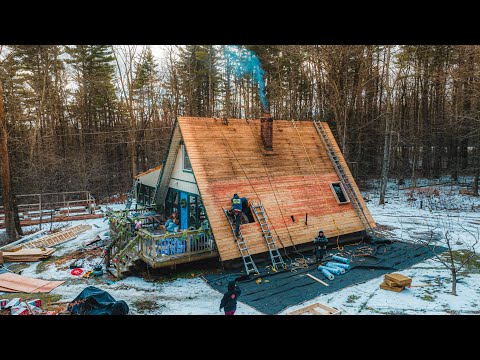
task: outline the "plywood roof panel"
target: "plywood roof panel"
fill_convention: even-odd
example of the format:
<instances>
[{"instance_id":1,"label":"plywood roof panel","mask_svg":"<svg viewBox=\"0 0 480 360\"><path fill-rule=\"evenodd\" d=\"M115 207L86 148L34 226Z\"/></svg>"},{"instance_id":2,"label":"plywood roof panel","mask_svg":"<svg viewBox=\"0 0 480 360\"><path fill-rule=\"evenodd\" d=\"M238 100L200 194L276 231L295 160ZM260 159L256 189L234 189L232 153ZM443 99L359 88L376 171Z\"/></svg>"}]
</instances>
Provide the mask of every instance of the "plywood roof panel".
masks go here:
<instances>
[{"instance_id":1,"label":"plywood roof panel","mask_svg":"<svg viewBox=\"0 0 480 360\"><path fill-rule=\"evenodd\" d=\"M273 120L273 151L264 151L260 136L260 120L228 119L228 125L224 125L221 119L207 118L179 117L178 122L202 199L204 203L220 255L223 261L241 257L222 208L231 208L231 198L235 192L251 201L260 201L264 204L277 245L291 246L312 241L319 229L323 229L328 237L333 238L339 235L360 231L364 228L351 204L338 204L329 184L339 180L337 175L312 121L302 121L296 122L298 133L290 120ZM252 255L267 251L258 223L242 225L242 232ZM349 178L353 179L329 129L328 134L335 147ZM374 227L373 219L365 206L368 217ZM308 225L305 225L305 216L308 212ZM354 185L360 199L358 188ZM290 218L293 214L295 222Z\"/></svg>"}]
</instances>

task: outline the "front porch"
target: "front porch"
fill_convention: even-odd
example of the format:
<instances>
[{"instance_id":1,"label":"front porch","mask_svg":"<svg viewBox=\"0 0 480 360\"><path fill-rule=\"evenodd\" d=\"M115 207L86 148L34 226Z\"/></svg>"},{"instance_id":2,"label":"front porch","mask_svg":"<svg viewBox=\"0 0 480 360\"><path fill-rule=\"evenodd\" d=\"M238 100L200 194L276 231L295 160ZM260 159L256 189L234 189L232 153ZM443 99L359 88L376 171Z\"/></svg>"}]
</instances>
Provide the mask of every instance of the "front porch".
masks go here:
<instances>
[{"instance_id":1,"label":"front porch","mask_svg":"<svg viewBox=\"0 0 480 360\"><path fill-rule=\"evenodd\" d=\"M141 214L141 216L132 216L129 211L111 212L109 216L112 242L107 246L105 260L107 268L117 277L121 277L129 268L135 260L140 259L153 268L160 268L219 256L211 230L202 228L194 230L186 230L174 233L159 229L160 216ZM143 228L134 230L134 220L139 218L150 219L150 223L146 222Z\"/></svg>"}]
</instances>

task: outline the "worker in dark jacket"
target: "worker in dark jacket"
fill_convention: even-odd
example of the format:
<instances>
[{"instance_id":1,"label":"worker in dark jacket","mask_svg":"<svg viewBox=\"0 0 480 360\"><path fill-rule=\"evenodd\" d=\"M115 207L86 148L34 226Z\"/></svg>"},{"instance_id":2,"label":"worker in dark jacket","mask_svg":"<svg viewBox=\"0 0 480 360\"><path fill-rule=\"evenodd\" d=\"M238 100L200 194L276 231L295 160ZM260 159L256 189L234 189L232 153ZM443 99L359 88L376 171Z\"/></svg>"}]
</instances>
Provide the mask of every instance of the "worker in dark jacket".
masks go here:
<instances>
[{"instance_id":1,"label":"worker in dark jacket","mask_svg":"<svg viewBox=\"0 0 480 360\"><path fill-rule=\"evenodd\" d=\"M235 232L237 237L239 236L240 224L243 214L242 210L243 204L247 202L247 200L245 197L241 198L237 195L239 194L234 194L233 198L231 199L232 203L232 209L235 217L235 221L236 227Z\"/></svg>"},{"instance_id":2,"label":"worker in dark jacket","mask_svg":"<svg viewBox=\"0 0 480 360\"><path fill-rule=\"evenodd\" d=\"M221 301L220 307L219 310L220 311L224 308L225 315L234 315L236 308L237 304L237 300L241 293L241 289L237 286L235 281L233 281L228 284L228 290L224 295Z\"/></svg>"},{"instance_id":3,"label":"worker in dark jacket","mask_svg":"<svg viewBox=\"0 0 480 360\"><path fill-rule=\"evenodd\" d=\"M314 251L315 257L315 259L317 263L323 260L323 256L324 257L326 253L326 249L328 242L328 238L325 237L323 230L320 230L317 237L315 238L313 242L315 247Z\"/></svg>"}]
</instances>

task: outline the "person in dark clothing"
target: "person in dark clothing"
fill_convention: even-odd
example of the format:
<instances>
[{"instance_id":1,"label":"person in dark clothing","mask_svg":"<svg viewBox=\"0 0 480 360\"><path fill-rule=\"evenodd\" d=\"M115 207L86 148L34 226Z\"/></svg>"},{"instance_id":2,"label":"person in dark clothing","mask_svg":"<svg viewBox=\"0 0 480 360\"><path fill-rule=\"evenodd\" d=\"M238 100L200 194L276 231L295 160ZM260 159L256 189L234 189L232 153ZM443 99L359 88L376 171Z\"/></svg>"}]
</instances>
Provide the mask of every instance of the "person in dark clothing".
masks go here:
<instances>
[{"instance_id":1,"label":"person in dark clothing","mask_svg":"<svg viewBox=\"0 0 480 360\"><path fill-rule=\"evenodd\" d=\"M243 208L243 204L247 202L247 200L245 197L241 198L237 195L239 194L234 194L233 198L231 199L232 203L232 209L234 214L236 227L235 231L237 238L239 235L240 225L241 219L243 215L242 208Z\"/></svg>"},{"instance_id":2,"label":"person in dark clothing","mask_svg":"<svg viewBox=\"0 0 480 360\"><path fill-rule=\"evenodd\" d=\"M328 238L325 237L323 230L320 230L317 237L315 238L313 242L315 247L314 251L315 259L317 263L323 260L323 256L324 257L326 253L326 249L328 242Z\"/></svg>"},{"instance_id":3,"label":"person in dark clothing","mask_svg":"<svg viewBox=\"0 0 480 360\"><path fill-rule=\"evenodd\" d=\"M221 301L219 311L222 311L222 307L224 309L225 315L234 315L236 308L237 304L237 300L241 293L241 289L237 286L235 281L233 281L228 284L228 290L224 295Z\"/></svg>"}]
</instances>

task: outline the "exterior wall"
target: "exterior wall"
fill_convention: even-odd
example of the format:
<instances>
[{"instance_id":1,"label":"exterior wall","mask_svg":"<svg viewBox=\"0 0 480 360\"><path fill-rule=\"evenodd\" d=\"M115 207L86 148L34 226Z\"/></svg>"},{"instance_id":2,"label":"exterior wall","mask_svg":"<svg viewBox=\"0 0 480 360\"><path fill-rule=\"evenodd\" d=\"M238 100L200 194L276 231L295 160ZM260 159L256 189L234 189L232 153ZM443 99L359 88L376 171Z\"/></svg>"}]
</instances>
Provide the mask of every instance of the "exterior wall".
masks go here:
<instances>
[{"instance_id":1,"label":"exterior wall","mask_svg":"<svg viewBox=\"0 0 480 360\"><path fill-rule=\"evenodd\" d=\"M171 179L169 185L170 188L172 188L183 191L193 194L200 195L193 173L193 171L187 171L183 169L183 157L184 145L181 145L178 151Z\"/></svg>"},{"instance_id":2,"label":"exterior wall","mask_svg":"<svg viewBox=\"0 0 480 360\"><path fill-rule=\"evenodd\" d=\"M160 176L161 169L159 169L154 171L153 171L146 174L138 178L137 182L138 181L143 184L147 186L155 188L157 185L159 174Z\"/></svg>"}]
</instances>

